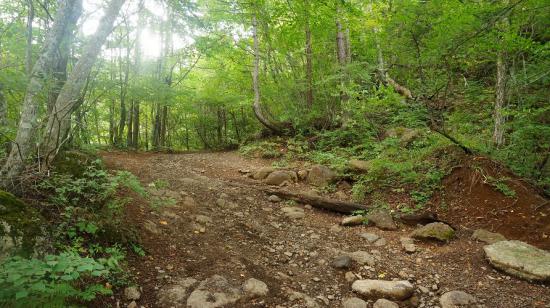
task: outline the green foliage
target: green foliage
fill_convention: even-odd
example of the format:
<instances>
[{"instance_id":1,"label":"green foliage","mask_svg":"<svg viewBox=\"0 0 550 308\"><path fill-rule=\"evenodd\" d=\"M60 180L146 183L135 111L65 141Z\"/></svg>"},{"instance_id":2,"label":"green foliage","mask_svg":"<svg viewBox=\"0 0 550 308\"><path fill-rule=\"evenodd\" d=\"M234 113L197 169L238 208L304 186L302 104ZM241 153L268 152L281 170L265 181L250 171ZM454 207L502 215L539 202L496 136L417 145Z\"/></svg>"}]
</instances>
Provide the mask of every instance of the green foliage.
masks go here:
<instances>
[{"instance_id":1,"label":"green foliage","mask_svg":"<svg viewBox=\"0 0 550 308\"><path fill-rule=\"evenodd\" d=\"M25 259L17 257L7 260L0 265L0 304L12 307L62 307L68 304L67 300L91 301L99 294L111 294L111 290L106 288L98 282L105 278L110 272L111 265L109 259L96 261L90 258L85 258L73 253L63 253L58 255L46 255L43 260L35 259Z\"/></svg>"}]
</instances>

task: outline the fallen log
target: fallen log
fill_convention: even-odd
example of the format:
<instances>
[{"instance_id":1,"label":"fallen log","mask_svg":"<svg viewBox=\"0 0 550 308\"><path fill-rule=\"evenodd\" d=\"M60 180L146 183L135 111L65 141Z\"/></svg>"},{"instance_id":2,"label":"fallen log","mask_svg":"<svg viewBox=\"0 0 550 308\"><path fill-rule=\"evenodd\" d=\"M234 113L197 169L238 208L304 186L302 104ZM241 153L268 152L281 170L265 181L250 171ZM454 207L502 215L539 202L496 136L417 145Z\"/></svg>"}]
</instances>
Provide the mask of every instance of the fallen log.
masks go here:
<instances>
[{"instance_id":1,"label":"fallen log","mask_svg":"<svg viewBox=\"0 0 550 308\"><path fill-rule=\"evenodd\" d=\"M369 208L365 205L357 203L338 200L326 198L310 193L303 193L291 192L287 190L281 190L266 188L261 188L260 190L268 194L275 195L285 199L293 200L294 201L305 204L308 204L314 207L339 213L350 214L356 211L361 210L368 210Z\"/></svg>"}]
</instances>

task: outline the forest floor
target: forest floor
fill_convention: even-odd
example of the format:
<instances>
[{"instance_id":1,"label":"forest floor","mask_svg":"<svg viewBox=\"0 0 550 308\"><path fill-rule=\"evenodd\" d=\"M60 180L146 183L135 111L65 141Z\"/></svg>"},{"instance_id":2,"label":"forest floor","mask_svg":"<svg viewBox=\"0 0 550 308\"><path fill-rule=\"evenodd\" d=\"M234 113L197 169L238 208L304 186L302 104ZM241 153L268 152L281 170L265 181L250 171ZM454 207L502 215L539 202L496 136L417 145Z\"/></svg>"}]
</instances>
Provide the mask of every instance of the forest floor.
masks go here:
<instances>
[{"instance_id":1,"label":"forest floor","mask_svg":"<svg viewBox=\"0 0 550 308\"><path fill-rule=\"evenodd\" d=\"M342 215L297 204L269 201L267 195L258 189L266 185L242 175L242 169L253 170L272 164L270 160L244 158L236 152L172 154L105 152L102 157L110 169L127 170L135 174L145 186L156 183L155 195L174 198L177 204L152 206L146 200L138 198L128 206L125 219L139 230L142 246L146 253L144 257L130 256L128 260L130 273L141 289L141 297L136 302L139 307L164 307L169 299L187 296L192 290L181 284L182 278L191 278L202 281L214 275L225 276L228 285L238 287L249 278L255 278L266 283L269 289L268 296L255 299L242 299L229 307L341 307L342 299L357 296L351 289L351 283L356 279L409 279L416 288L414 299L399 304L403 306L438 307L441 294L453 290L462 290L476 297L484 307L550 307L550 289L548 284L532 283L515 278L493 269L485 259L481 243L471 239L472 227L481 227L501 231L512 225L518 226L517 232L504 235L511 239L520 239L548 250L548 231L550 212L543 209L541 217L535 217L528 212L514 213L514 208L506 207L503 215L518 217L513 221L502 220L499 214L484 215L463 211L472 202L487 203L487 198L492 198L489 192L480 192L476 200L466 198L461 204L459 196L469 195L463 190L469 186L460 183L460 170L454 178L447 179L449 206L457 209L454 215L447 215L446 220L457 229L457 238L445 244L430 242L416 242L419 251L409 254L402 249L400 237L408 236L415 227L401 226L397 231L383 231L371 226L341 227ZM374 257L375 264L365 265L354 264L345 271L331 267L333 259L344 252L366 251ZM360 235L366 232L373 233L386 240L372 244ZM125 308L131 302L119 293L109 300ZM289 217L282 209L290 205L306 214ZM299 191L311 189L305 183L297 183L285 189ZM532 204L545 201L527 192ZM186 300L180 298L181 307ZM181 287L173 289L179 282Z\"/></svg>"}]
</instances>

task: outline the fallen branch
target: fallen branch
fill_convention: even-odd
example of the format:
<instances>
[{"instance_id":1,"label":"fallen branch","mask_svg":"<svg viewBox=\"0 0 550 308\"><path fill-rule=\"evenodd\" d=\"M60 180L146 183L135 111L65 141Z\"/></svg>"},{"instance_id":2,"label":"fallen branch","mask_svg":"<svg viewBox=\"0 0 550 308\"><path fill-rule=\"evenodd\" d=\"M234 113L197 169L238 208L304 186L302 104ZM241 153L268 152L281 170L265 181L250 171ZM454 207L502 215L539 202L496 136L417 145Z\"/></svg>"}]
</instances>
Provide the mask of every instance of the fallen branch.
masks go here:
<instances>
[{"instance_id":1,"label":"fallen branch","mask_svg":"<svg viewBox=\"0 0 550 308\"><path fill-rule=\"evenodd\" d=\"M266 188L261 188L260 190L268 194L279 196L279 197L310 205L314 207L339 213L350 214L356 211L361 210L366 210L370 209L367 206L357 203L338 200L325 198L311 193L301 193L291 192L287 190L281 190Z\"/></svg>"}]
</instances>

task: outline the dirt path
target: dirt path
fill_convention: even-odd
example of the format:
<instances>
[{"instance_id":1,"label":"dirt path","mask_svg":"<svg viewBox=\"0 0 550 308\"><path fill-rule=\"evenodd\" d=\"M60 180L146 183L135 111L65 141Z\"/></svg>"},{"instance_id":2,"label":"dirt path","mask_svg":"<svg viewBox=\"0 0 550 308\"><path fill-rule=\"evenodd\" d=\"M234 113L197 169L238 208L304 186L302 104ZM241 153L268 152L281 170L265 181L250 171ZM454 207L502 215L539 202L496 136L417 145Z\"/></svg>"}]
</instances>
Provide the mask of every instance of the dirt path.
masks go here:
<instances>
[{"instance_id":1,"label":"dirt path","mask_svg":"<svg viewBox=\"0 0 550 308\"><path fill-rule=\"evenodd\" d=\"M138 176L144 185L154 182L169 184L166 188L157 189L157 194L170 196L177 200L177 205L152 207L145 202L135 202L129 207L126 218L129 224L137 224L147 256L129 259L130 268L142 290L141 298L136 303L141 307L163 307L158 302L158 294L183 278L191 277L200 281L217 274L225 277L230 285L238 286L251 277L267 283L269 296L239 301L229 307L304 307L316 305L328 307L341 307L342 298L356 296L351 290L351 279L407 279L415 285L416 303L410 301L401 305L417 305L421 307L439 307L439 297L448 290L462 290L473 295L486 307L550 307L550 291L547 285L529 283L495 271L484 259L481 243L474 242L459 229L457 239L448 244L418 243L419 251L410 255L401 249L400 237L410 234L411 227L403 227L397 231L382 231L372 227L340 227L341 215L308 208L304 209L305 218L288 218L281 209L289 205L284 202L270 202L267 196L250 186L250 181L240 173L239 169L253 169L269 165L269 161L244 159L234 152L221 153L169 154L148 154L104 153L103 157L109 168L128 170ZM354 264L349 270L339 270L332 267L330 262L342 252L366 251L375 257L375 264L371 266ZM374 233L386 240L386 244L379 246L372 245L360 235L365 232ZM129 302L119 293L116 297L124 308ZM307 296L316 302L307 304ZM237 186L231 183L246 183ZM291 205L302 209L302 205Z\"/></svg>"}]
</instances>

